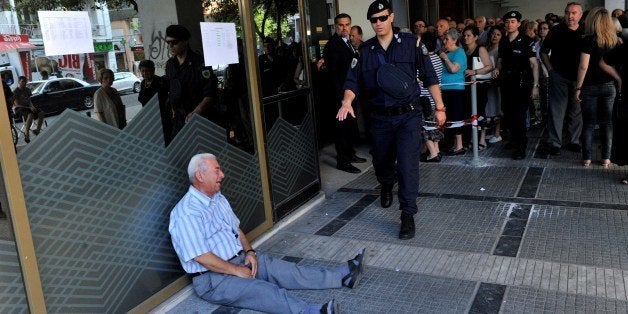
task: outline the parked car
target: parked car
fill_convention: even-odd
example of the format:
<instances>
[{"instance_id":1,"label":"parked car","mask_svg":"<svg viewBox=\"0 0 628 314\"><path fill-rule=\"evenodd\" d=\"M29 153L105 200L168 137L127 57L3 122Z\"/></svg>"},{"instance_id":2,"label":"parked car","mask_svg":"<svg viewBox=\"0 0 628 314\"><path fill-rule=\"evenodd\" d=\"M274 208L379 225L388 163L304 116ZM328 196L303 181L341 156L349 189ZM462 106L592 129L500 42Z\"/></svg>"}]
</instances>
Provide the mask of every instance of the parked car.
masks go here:
<instances>
[{"instance_id":1,"label":"parked car","mask_svg":"<svg viewBox=\"0 0 628 314\"><path fill-rule=\"evenodd\" d=\"M55 78L47 80L27 82L27 87L31 90L32 94L31 101L36 107L44 111L46 115L53 115L58 114L68 108L76 110L92 108L94 104L93 97L95 91L99 89L101 85L93 85L81 80L73 78Z\"/></svg>"},{"instance_id":2,"label":"parked car","mask_svg":"<svg viewBox=\"0 0 628 314\"><path fill-rule=\"evenodd\" d=\"M139 93L140 89L140 84L141 80L134 74L130 72L118 72L114 74L114 80L112 86L114 88L120 93L129 92Z\"/></svg>"}]
</instances>

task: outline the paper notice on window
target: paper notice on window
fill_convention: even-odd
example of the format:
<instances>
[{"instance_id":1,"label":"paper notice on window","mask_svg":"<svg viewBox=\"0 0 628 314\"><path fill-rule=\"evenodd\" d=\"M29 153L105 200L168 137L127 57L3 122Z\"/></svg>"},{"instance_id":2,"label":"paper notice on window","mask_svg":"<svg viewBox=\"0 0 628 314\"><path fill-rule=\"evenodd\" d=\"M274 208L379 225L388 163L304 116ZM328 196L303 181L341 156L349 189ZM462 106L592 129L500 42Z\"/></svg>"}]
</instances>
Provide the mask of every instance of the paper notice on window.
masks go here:
<instances>
[{"instance_id":1,"label":"paper notice on window","mask_svg":"<svg viewBox=\"0 0 628 314\"><path fill-rule=\"evenodd\" d=\"M38 14L44 46L45 55L50 56L85 53L94 53L94 44L92 36L92 28L87 11L38 11Z\"/></svg>"},{"instance_id":2,"label":"paper notice on window","mask_svg":"<svg viewBox=\"0 0 628 314\"><path fill-rule=\"evenodd\" d=\"M205 65L209 66L213 65L230 64L239 63L238 54L236 31L234 23L201 22L200 25L201 31Z\"/></svg>"}]
</instances>

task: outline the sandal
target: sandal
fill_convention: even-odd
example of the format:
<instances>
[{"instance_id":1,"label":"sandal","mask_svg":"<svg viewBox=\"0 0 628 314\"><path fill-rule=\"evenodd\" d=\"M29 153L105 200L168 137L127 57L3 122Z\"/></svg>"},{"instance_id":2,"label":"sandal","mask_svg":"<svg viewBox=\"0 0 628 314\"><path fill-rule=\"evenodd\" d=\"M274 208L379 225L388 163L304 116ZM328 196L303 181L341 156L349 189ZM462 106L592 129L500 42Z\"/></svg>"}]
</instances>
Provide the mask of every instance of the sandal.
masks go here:
<instances>
[{"instance_id":1,"label":"sandal","mask_svg":"<svg viewBox=\"0 0 628 314\"><path fill-rule=\"evenodd\" d=\"M628 185L628 179L624 178L625 179L621 179L620 183L626 185Z\"/></svg>"},{"instance_id":2,"label":"sandal","mask_svg":"<svg viewBox=\"0 0 628 314\"><path fill-rule=\"evenodd\" d=\"M487 147L487 145L485 144L478 144L478 151L482 151L486 149Z\"/></svg>"},{"instance_id":3,"label":"sandal","mask_svg":"<svg viewBox=\"0 0 628 314\"><path fill-rule=\"evenodd\" d=\"M583 162L583 166L586 168L590 167L591 163L591 160L586 160Z\"/></svg>"},{"instance_id":4,"label":"sandal","mask_svg":"<svg viewBox=\"0 0 628 314\"><path fill-rule=\"evenodd\" d=\"M608 159L604 159L602 164L604 168L605 169L609 169L611 165L611 161Z\"/></svg>"}]
</instances>

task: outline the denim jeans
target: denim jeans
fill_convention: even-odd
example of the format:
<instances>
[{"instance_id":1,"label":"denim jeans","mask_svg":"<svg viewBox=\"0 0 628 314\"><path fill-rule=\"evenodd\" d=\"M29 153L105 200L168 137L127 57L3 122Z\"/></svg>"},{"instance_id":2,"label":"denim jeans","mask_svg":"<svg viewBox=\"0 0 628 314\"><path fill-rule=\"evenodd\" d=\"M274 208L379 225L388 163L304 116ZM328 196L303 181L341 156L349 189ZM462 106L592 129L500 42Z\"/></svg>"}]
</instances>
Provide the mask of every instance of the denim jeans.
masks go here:
<instances>
[{"instance_id":1,"label":"denim jeans","mask_svg":"<svg viewBox=\"0 0 628 314\"><path fill-rule=\"evenodd\" d=\"M563 128L566 123L566 139L569 144L579 144L582 130L582 122L581 107L575 100L573 96L573 91L575 87L575 82L567 79L562 76L555 71L549 72L549 102L547 128L547 143L551 146L558 147L562 147Z\"/></svg>"},{"instance_id":2,"label":"denim jeans","mask_svg":"<svg viewBox=\"0 0 628 314\"><path fill-rule=\"evenodd\" d=\"M583 160L592 160L592 146L594 129L597 123L599 126L601 143L602 145L602 159L610 159L611 153L613 132L612 117L613 108L616 90L613 82L594 85L583 86L581 93L581 100L583 123L583 132L582 136L583 142L582 150L583 156Z\"/></svg>"}]
</instances>

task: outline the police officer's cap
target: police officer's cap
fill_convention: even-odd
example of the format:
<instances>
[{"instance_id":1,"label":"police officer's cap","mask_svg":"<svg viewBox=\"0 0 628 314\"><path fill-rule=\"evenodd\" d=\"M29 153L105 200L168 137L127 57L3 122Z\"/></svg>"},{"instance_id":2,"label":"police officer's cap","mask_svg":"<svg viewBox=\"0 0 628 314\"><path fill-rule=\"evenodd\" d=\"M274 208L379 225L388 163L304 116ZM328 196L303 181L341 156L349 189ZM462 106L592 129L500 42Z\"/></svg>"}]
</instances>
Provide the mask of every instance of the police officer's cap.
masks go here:
<instances>
[{"instance_id":1,"label":"police officer's cap","mask_svg":"<svg viewBox=\"0 0 628 314\"><path fill-rule=\"evenodd\" d=\"M181 25L171 25L166 28L166 36L169 37L175 38L180 40L184 40L186 41L190 39L191 35L188 29L185 27Z\"/></svg>"},{"instance_id":2,"label":"police officer's cap","mask_svg":"<svg viewBox=\"0 0 628 314\"><path fill-rule=\"evenodd\" d=\"M391 7L388 1L384 0L377 0L373 2L372 2L368 9L367 14L367 19L370 19L372 15L380 12L387 9L391 9Z\"/></svg>"},{"instance_id":3,"label":"police officer's cap","mask_svg":"<svg viewBox=\"0 0 628 314\"><path fill-rule=\"evenodd\" d=\"M504 21L511 18L515 18L517 21L521 21L522 17L521 13L517 11L508 11L503 17L503 19Z\"/></svg>"}]
</instances>

